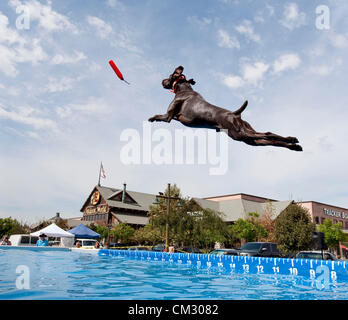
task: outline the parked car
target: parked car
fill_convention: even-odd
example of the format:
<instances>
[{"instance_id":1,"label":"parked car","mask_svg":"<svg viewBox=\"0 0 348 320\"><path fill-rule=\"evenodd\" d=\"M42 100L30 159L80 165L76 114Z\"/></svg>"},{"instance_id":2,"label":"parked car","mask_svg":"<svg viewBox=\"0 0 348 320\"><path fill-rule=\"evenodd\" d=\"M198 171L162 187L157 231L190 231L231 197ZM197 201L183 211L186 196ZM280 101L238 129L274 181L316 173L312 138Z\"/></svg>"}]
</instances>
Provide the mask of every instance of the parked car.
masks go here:
<instances>
[{"instance_id":1,"label":"parked car","mask_svg":"<svg viewBox=\"0 0 348 320\"><path fill-rule=\"evenodd\" d=\"M158 244L152 247L152 251L158 251L163 252L161 251L166 251L165 244L161 243L162 244Z\"/></svg>"},{"instance_id":2,"label":"parked car","mask_svg":"<svg viewBox=\"0 0 348 320\"><path fill-rule=\"evenodd\" d=\"M60 246L61 242L62 241L54 240L53 241L49 241L49 246Z\"/></svg>"},{"instance_id":3,"label":"parked car","mask_svg":"<svg viewBox=\"0 0 348 320\"><path fill-rule=\"evenodd\" d=\"M75 243L75 245L77 241L79 241L81 245L81 248L86 249L92 249L96 248L94 247L97 241L98 240L92 239L76 239Z\"/></svg>"},{"instance_id":4,"label":"parked car","mask_svg":"<svg viewBox=\"0 0 348 320\"><path fill-rule=\"evenodd\" d=\"M110 243L109 245L109 249L124 250L128 249L127 245L122 243Z\"/></svg>"},{"instance_id":5,"label":"parked car","mask_svg":"<svg viewBox=\"0 0 348 320\"><path fill-rule=\"evenodd\" d=\"M166 251L165 244L161 243L159 244L158 244L154 246L153 246L151 250L154 251L160 252L164 252ZM185 252L175 247L174 248L174 252L180 253L184 253Z\"/></svg>"},{"instance_id":6,"label":"parked car","mask_svg":"<svg viewBox=\"0 0 348 320\"><path fill-rule=\"evenodd\" d=\"M239 250L235 249L216 249L212 250L209 254L220 255L235 255L235 256L239 255Z\"/></svg>"},{"instance_id":7,"label":"parked car","mask_svg":"<svg viewBox=\"0 0 348 320\"><path fill-rule=\"evenodd\" d=\"M329 252L325 251L323 253L320 251L302 251L298 253L297 254L295 258L298 259L310 259L329 260L338 260L336 256L333 254Z\"/></svg>"},{"instance_id":8,"label":"parked car","mask_svg":"<svg viewBox=\"0 0 348 320\"><path fill-rule=\"evenodd\" d=\"M133 247L129 247L128 250L135 251L148 251L152 250L148 247L144 246L131 246Z\"/></svg>"},{"instance_id":9,"label":"parked car","mask_svg":"<svg viewBox=\"0 0 348 320\"><path fill-rule=\"evenodd\" d=\"M12 246L36 246L36 242L37 242L39 238L36 236L31 236L28 234L16 234L10 236L9 241L10 241Z\"/></svg>"},{"instance_id":10,"label":"parked car","mask_svg":"<svg viewBox=\"0 0 348 320\"><path fill-rule=\"evenodd\" d=\"M202 250L198 248L194 247L183 247L182 249L178 250L178 252L189 253L193 253L197 254L198 253L202 253Z\"/></svg>"},{"instance_id":11,"label":"parked car","mask_svg":"<svg viewBox=\"0 0 348 320\"><path fill-rule=\"evenodd\" d=\"M277 249L277 244L273 243L263 242L248 242L243 245L239 250L239 254L242 256L266 257L281 257L281 252Z\"/></svg>"}]
</instances>

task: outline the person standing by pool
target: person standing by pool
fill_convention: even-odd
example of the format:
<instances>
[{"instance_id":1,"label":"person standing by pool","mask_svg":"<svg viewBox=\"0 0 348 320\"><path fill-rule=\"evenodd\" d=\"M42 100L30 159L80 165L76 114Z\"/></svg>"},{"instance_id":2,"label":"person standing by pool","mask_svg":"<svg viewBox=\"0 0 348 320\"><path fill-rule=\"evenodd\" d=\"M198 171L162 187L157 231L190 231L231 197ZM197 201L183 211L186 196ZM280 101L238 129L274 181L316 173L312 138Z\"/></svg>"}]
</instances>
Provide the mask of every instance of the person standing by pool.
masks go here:
<instances>
[{"instance_id":1,"label":"person standing by pool","mask_svg":"<svg viewBox=\"0 0 348 320\"><path fill-rule=\"evenodd\" d=\"M36 245L37 246L49 246L48 240L45 238L48 237L44 234L42 234L39 236L39 240L37 240Z\"/></svg>"},{"instance_id":2,"label":"person standing by pool","mask_svg":"<svg viewBox=\"0 0 348 320\"><path fill-rule=\"evenodd\" d=\"M11 246L11 241L10 243L8 235L4 235L0 243L0 245L7 245Z\"/></svg>"}]
</instances>

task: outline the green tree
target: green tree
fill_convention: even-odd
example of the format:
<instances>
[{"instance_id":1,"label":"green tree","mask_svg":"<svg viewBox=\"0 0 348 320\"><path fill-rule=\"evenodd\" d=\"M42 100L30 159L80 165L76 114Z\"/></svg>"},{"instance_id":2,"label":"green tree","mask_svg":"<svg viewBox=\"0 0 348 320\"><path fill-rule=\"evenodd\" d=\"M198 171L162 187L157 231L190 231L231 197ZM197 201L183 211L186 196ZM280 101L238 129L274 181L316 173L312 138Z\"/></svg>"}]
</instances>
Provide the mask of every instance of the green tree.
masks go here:
<instances>
[{"instance_id":1,"label":"green tree","mask_svg":"<svg viewBox=\"0 0 348 320\"><path fill-rule=\"evenodd\" d=\"M280 249L285 252L288 253L292 252L293 253L303 250L310 249L312 244L312 232L315 231L315 224L311 220L308 210L294 203L288 206L284 211L279 214L275 221L275 237Z\"/></svg>"},{"instance_id":2,"label":"green tree","mask_svg":"<svg viewBox=\"0 0 348 320\"><path fill-rule=\"evenodd\" d=\"M339 246L339 242L341 241L345 241L347 237L345 233L342 230L342 223L338 223L334 224L333 223L331 219L326 219L322 224L318 226L318 230L324 233L324 238L325 242L329 248L335 248L335 249Z\"/></svg>"},{"instance_id":3,"label":"green tree","mask_svg":"<svg viewBox=\"0 0 348 320\"><path fill-rule=\"evenodd\" d=\"M230 240L228 227L222 218L222 214L209 209L204 209L196 219L193 230L193 244L206 248L213 247L216 242L222 243Z\"/></svg>"},{"instance_id":4,"label":"green tree","mask_svg":"<svg viewBox=\"0 0 348 320\"><path fill-rule=\"evenodd\" d=\"M248 212L248 218L244 219L240 218L236 222L232 227L232 230L236 238L242 241L250 242L262 239L267 237L268 233L264 226L260 223L259 218L259 214L256 212Z\"/></svg>"},{"instance_id":5,"label":"green tree","mask_svg":"<svg viewBox=\"0 0 348 320\"><path fill-rule=\"evenodd\" d=\"M160 233L158 229L154 228L151 228L151 227L150 223L142 228L136 229L132 237L132 240L139 244L142 244L153 245L160 242L163 242L164 240Z\"/></svg>"},{"instance_id":6,"label":"green tree","mask_svg":"<svg viewBox=\"0 0 348 320\"><path fill-rule=\"evenodd\" d=\"M272 203L269 200L266 204L264 209L258 221L259 224L262 225L267 232L267 236L260 239L262 241L272 242L276 242L275 235L275 210Z\"/></svg>"},{"instance_id":7,"label":"green tree","mask_svg":"<svg viewBox=\"0 0 348 320\"><path fill-rule=\"evenodd\" d=\"M17 220L10 217L6 218L0 218L0 237L2 237L6 234L10 236L10 235L15 234L19 234L26 233L27 229L26 231L25 227L20 224Z\"/></svg>"},{"instance_id":8,"label":"green tree","mask_svg":"<svg viewBox=\"0 0 348 320\"><path fill-rule=\"evenodd\" d=\"M98 225L92 223L92 224L89 225L89 228L101 235L101 240L106 239L108 238L109 234L109 230L106 226Z\"/></svg>"},{"instance_id":9,"label":"green tree","mask_svg":"<svg viewBox=\"0 0 348 320\"><path fill-rule=\"evenodd\" d=\"M116 226L110 231L110 235L112 235L113 236L115 241L120 241L123 243L129 243L133 236L135 231L132 227L127 224L123 223L121 223Z\"/></svg>"},{"instance_id":10,"label":"green tree","mask_svg":"<svg viewBox=\"0 0 348 320\"><path fill-rule=\"evenodd\" d=\"M174 242L180 245L193 245L203 247L213 246L216 241L223 242L228 238L229 234L227 226L223 220L221 214L210 210L202 209L194 200L187 198L183 198L178 187L175 185L171 187L170 194L171 197L178 197L182 200L170 200L169 231L169 242ZM167 216L167 200L162 198L158 198L158 204L151 206L148 214L150 218L150 230L156 230L156 236L165 242L165 232ZM163 194L167 196L169 193L167 188Z\"/></svg>"},{"instance_id":11,"label":"green tree","mask_svg":"<svg viewBox=\"0 0 348 320\"><path fill-rule=\"evenodd\" d=\"M30 232L35 232L40 230L52 224L53 222L52 220L41 220L40 222L36 223L36 226L30 230L32 231ZM68 230L69 229L69 225L68 224L67 219L64 219L60 218L55 221L54 222L56 225L64 230Z\"/></svg>"}]
</instances>

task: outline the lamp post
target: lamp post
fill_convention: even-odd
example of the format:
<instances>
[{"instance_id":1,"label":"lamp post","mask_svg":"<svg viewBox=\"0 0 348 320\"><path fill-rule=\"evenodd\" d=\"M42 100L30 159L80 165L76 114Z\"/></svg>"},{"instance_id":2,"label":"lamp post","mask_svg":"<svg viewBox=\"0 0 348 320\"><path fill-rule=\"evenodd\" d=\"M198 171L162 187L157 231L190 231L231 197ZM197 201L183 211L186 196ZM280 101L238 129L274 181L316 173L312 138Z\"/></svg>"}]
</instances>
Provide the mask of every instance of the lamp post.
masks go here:
<instances>
[{"instance_id":1,"label":"lamp post","mask_svg":"<svg viewBox=\"0 0 348 320\"><path fill-rule=\"evenodd\" d=\"M168 251L169 233L169 225L170 207L170 200L180 200L180 198L178 197L171 197L170 194L170 188L171 186L169 182L168 184L168 194L167 196L162 194L163 193L158 193L161 195L157 195L154 204L159 204L159 201L158 203L157 198L162 198L167 200L166 220L165 239L165 249L167 253ZM151 219L152 220L152 216ZM152 223L152 221L150 222Z\"/></svg>"}]
</instances>

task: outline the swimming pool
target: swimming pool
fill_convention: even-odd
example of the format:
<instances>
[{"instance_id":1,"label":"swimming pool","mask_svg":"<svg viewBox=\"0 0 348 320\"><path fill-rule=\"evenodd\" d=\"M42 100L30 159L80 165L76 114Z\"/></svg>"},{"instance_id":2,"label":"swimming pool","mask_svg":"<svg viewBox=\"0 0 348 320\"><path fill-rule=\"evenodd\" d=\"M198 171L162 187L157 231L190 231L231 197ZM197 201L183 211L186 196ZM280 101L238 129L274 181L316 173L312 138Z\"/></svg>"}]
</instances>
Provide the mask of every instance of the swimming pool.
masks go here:
<instances>
[{"instance_id":1,"label":"swimming pool","mask_svg":"<svg viewBox=\"0 0 348 320\"><path fill-rule=\"evenodd\" d=\"M171 300L175 299L188 300L209 300L213 299L226 300L236 299L243 300L260 299L281 300L285 299L308 300L322 299L337 300L348 300L348 282L330 282L328 286L322 289L318 288L315 280L300 276L292 276L279 274L221 273L215 270L201 269L185 264L176 264L160 261L141 261L117 255L112 256L81 252L42 251L44 252L25 250L0 250L0 299L47 299L106 299L129 300ZM29 274L29 289L17 289L18 279L25 274L25 269Z\"/></svg>"}]
</instances>

